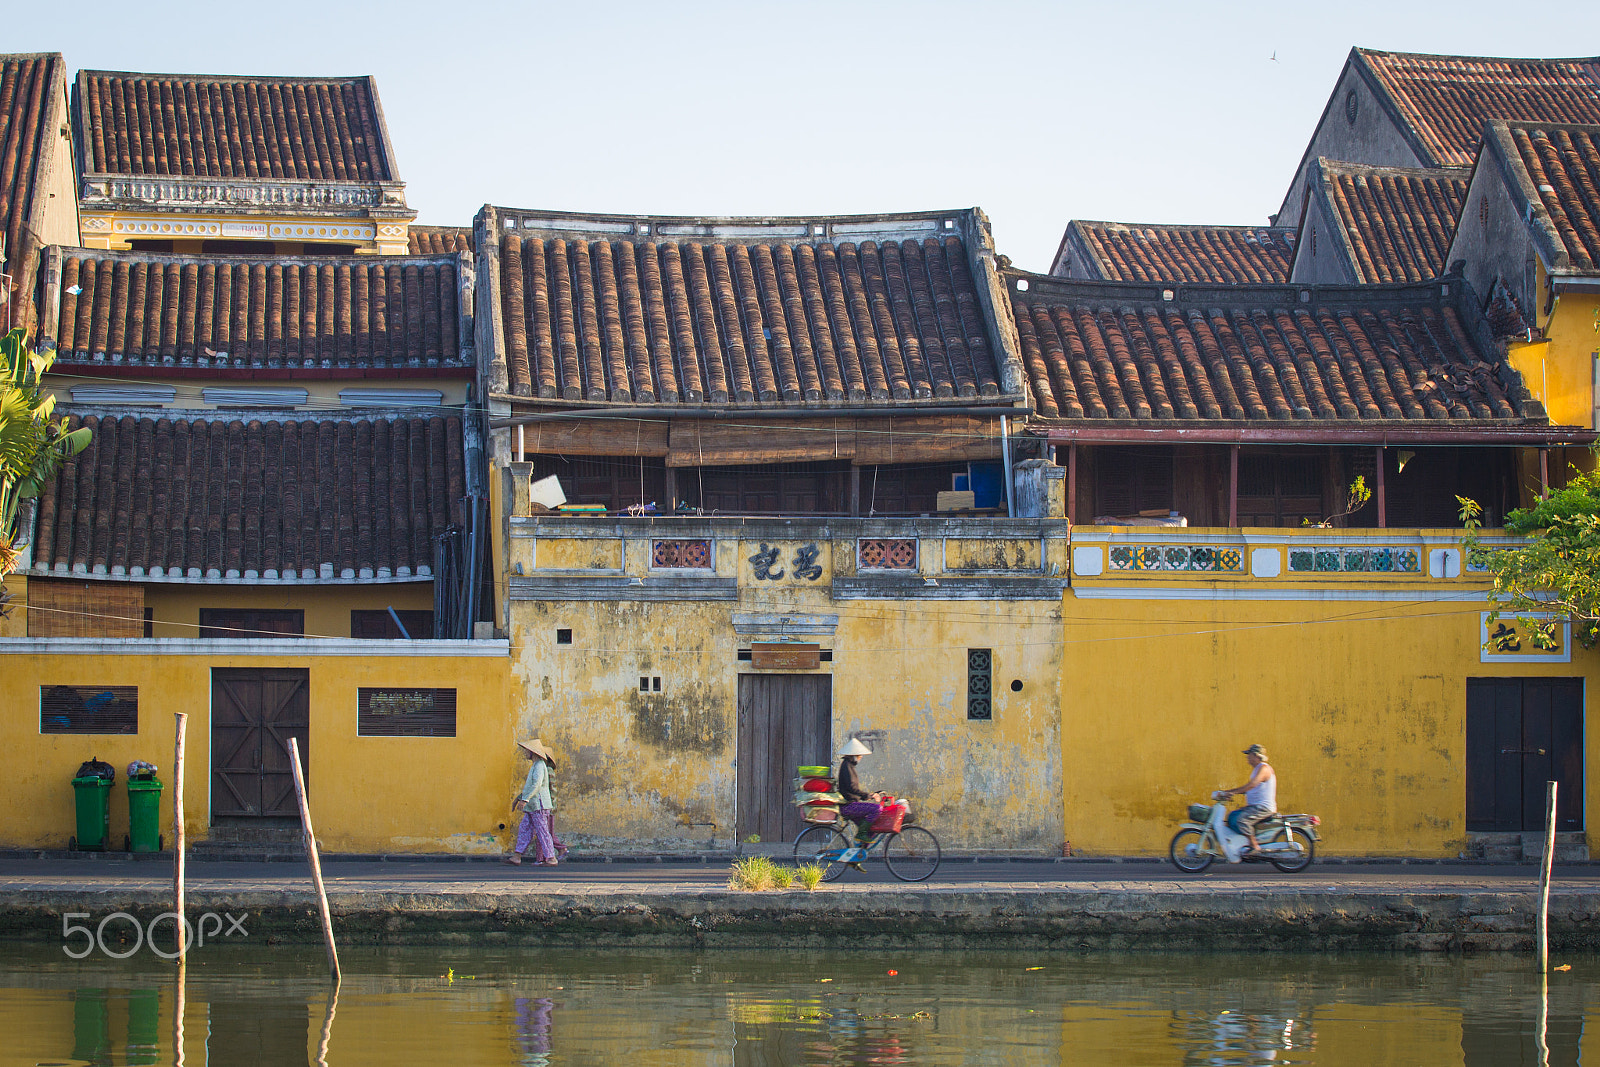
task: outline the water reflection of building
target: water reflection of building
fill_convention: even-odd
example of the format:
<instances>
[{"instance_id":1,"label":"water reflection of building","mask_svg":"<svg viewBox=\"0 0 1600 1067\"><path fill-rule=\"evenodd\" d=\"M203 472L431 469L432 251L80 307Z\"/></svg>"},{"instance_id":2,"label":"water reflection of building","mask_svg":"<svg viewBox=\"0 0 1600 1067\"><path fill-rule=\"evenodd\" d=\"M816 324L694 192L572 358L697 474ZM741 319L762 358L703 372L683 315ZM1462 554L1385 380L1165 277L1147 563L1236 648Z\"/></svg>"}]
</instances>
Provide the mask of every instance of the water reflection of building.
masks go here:
<instances>
[{"instance_id":1,"label":"water reflection of building","mask_svg":"<svg viewBox=\"0 0 1600 1067\"><path fill-rule=\"evenodd\" d=\"M1198 1067L1303 1061L1317 1042L1310 1009L1280 1013L1255 1013L1227 1010L1212 1012L1175 1011L1172 1016L1173 1038L1183 1052L1182 1064Z\"/></svg>"}]
</instances>

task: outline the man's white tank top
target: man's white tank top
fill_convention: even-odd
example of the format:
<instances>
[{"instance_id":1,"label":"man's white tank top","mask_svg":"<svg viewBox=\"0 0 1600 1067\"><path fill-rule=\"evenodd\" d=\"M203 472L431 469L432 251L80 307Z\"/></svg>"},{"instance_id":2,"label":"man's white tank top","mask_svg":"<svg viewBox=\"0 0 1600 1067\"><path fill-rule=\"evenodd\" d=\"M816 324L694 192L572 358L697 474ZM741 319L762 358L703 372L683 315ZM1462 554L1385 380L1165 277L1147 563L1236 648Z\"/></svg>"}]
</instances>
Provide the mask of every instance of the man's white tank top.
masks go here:
<instances>
[{"instance_id":1,"label":"man's white tank top","mask_svg":"<svg viewBox=\"0 0 1600 1067\"><path fill-rule=\"evenodd\" d=\"M1265 780L1250 788L1246 794L1246 805L1263 805L1270 811L1276 811L1276 777L1274 773Z\"/></svg>"}]
</instances>

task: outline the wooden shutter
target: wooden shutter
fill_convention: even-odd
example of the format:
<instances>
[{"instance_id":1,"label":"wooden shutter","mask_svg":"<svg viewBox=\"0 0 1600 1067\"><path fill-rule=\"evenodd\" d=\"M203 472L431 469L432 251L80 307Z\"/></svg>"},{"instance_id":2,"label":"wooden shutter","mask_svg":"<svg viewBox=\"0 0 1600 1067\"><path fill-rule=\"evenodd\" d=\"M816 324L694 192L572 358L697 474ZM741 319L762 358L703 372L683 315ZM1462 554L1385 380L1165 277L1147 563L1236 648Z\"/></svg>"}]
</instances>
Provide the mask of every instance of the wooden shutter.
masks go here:
<instances>
[{"instance_id":1,"label":"wooden shutter","mask_svg":"<svg viewBox=\"0 0 1600 1067\"><path fill-rule=\"evenodd\" d=\"M360 687L358 691L358 735L365 736L456 737L456 690L412 687L378 688Z\"/></svg>"},{"instance_id":2,"label":"wooden shutter","mask_svg":"<svg viewBox=\"0 0 1600 1067\"><path fill-rule=\"evenodd\" d=\"M40 687L40 732L44 734L138 734L138 691L136 686L78 686L57 685Z\"/></svg>"}]
</instances>

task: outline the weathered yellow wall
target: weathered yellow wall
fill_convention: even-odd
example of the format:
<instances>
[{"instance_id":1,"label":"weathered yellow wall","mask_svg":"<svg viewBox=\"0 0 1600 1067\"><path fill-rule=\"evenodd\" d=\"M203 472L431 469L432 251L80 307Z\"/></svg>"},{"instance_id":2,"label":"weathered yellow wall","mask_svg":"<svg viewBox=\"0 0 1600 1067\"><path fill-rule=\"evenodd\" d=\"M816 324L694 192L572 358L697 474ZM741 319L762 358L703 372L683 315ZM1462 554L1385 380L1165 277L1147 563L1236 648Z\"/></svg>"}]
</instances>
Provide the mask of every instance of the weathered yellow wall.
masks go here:
<instances>
[{"instance_id":1,"label":"weathered yellow wall","mask_svg":"<svg viewBox=\"0 0 1600 1067\"><path fill-rule=\"evenodd\" d=\"M111 794L112 841L119 847L127 830L126 764L140 758L158 764L162 781L171 782L176 711L188 712L185 796L186 832L195 841L209 835L210 669L216 667L303 667L310 671L310 735L306 750L310 796L319 841L331 851L387 852L496 851L510 809L504 782L493 768L514 749L507 703L507 663L500 643L492 656L303 655L293 656L230 654L222 641L215 653L200 655L76 655L0 649L0 691L18 695L10 714L0 718L0 749L12 758L5 793L8 817L0 823L0 846L63 848L75 830L71 777L83 761L96 756L117 766L117 783ZM454 687L457 691L457 736L453 738L357 737L357 688L364 686ZM38 689L58 684L139 686L139 732L135 735L40 734ZM162 833L171 841L170 792L162 798ZM393 648L394 642L362 643Z\"/></svg>"},{"instance_id":2,"label":"weathered yellow wall","mask_svg":"<svg viewBox=\"0 0 1600 1067\"><path fill-rule=\"evenodd\" d=\"M1600 653L1574 648L1571 663L1480 663L1480 601L1471 583L1395 577L1390 587L1416 600L1362 599L1358 591L1382 589L1377 578L1352 587L1354 599L1293 599L1292 581L1273 581L1266 587L1291 599L1229 599L1240 584L1192 578L1187 588L1209 590L1216 599L1086 599L1069 590L1063 602L1062 766L1065 836L1082 852L1163 855L1190 802L1208 802L1211 790L1239 786L1249 775L1241 750L1251 743L1264 743L1279 777L1279 810L1314 812L1323 818L1321 851L1330 854L1456 857L1465 847L1465 712L1468 677L1593 677ZM1593 767L1600 745L1591 730L1586 742ZM1592 774L1588 786L1590 810L1600 796ZM1339 579L1302 579L1301 589Z\"/></svg>"},{"instance_id":3,"label":"weathered yellow wall","mask_svg":"<svg viewBox=\"0 0 1600 1067\"><path fill-rule=\"evenodd\" d=\"M1566 291L1558 295L1550 314L1545 317L1542 307L1537 310L1546 339L1532 343L1510 343L1509 354L1513 367L1521 373L1530 391L1543 402L1553 423L1594 428L1594 381L1596 353L1600 350L1600 333L1596 329L1600 313L1600 296ZM1542 269L1539 273L1539 291L1544 293L1547 280Z\"/></svg>"},{"instance_id":4,"label":"weathered yellow wall","mask_svg":"<svg viewBox=\"0 0 1600 1067\"><path fill-rule=\"evenodd\" d=\"M193 638L198 635L199 613L202 608L253 609L297 609L305 611L305 636L310 637L349 637L351 633L351 610L382 610L391 606L398 610L433 610L433 589L431 578L416 583L373 585L291 585L217 586L151 583L145 586L145 605L152 610L152 638Z\"/></svg>"},{"instance_id":5,"label":"weathered yellow wall","mask_svg":"<svg viewBox=\"0 0 1600 1067\"><path fill-rule=\"evenodd\" d=\"M27 628L27 580L25 576L13 574L3 578L3 587L10 597L5 606L8 614L0 620L0 637L17 637L26 636Z\"/></svg>"},{"instance_id":6,"label":"weathered yellow wall","mask_svg":"<svg viewBox=\"0 0 1600 1067\"><path fill-rule=\"evenodd\" d=\"M623 543L619 538L603 539L540 539L537 548L537 558L532 564L541 569L597 569L620 570L623 565Z\"/></svg>"},{"instance_id":7,"label":"weathered yellow wall","mask_svg":"<svg viewBox=\"0 0 1600 1067\"><path fill-rule=\"evenodd\" d=\"M748 560L762 542L729 537L715 547L716 574L739 577L738 601L513 601L511 617L518 733L542 736L557 753L558 821L563 837L612 849L732 845L735 828L738 676L756 671L736 657L753 639L734 630L734 613L792 613L839 616L835 634L803 638L833 652L817 673L831 675L834 749L855 731L883 731L879 750L861 765L866 784L905 796L946 847L1055 851L1060 845L1057 706L1060 649L1056 600L833 600L828 585L836 573L854 573L855 540L823 541L815 581L754 582ZM995 708L992 722L966 719L967 648L994 649ZM650 539L628 539L628 571L649 558ZM923 539L923 574L944 556L937 539ZM639 693L639 676L662 676L662 693ZM783 540L781 564L788 573L798 541ZM1065 537L1052 541L1057 567L1065 562ZM505 782L520 781L521 765L506 761ZM558 628L572 630L571 645L555 644ZM541 540L533 556L547 559ZM661 579L645 573L646 587Z\"/></svg>"}]
</instances>

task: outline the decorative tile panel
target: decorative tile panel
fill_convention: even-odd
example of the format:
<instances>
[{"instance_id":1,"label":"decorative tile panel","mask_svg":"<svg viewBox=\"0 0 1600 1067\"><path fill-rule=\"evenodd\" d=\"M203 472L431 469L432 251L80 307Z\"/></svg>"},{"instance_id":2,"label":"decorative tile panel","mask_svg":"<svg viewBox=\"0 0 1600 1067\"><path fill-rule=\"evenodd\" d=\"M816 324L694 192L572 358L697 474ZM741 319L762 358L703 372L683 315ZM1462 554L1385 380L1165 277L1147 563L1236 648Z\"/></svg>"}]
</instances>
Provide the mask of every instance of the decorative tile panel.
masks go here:
<instances>
[{"instance_id":1,"label":"decorative tile panel","mask_svg":"<svg viewBox=\"0 0 1600 1067\"><path fill-rule=\"evenodd\" d=\"M1382 547L1365 546L1352 548L1343 548L1331 546L1290 547L1288 554L1289 572L1298 574L1367 573L1389 573L1412 574L1420 573L1420 552L1416 548L1392 546Z\"/></svg>"},{"instance_id":2,"label":"decorative tile panel","mask_svg":"<svg viewBox=\"0 0 1600 1067\"><path fill-rule=\"evenodd\" d=\"M652 541L652 568L697 569L708 570L712 568L712 552L710 539L673 539Z\"/></svg>"},{"instance_id":3,"label":"decorative tile panel","mask_svg":"<svg viewBox=\"0 0 1600 1067\"><path fill-rule=\"evenodd\" d=\"M912 538L899 539L862 539L858 541L858 567L865 569L888 569L915 570L917 565L917 540Z\"/></svg>"},{"instance_id":4,"label":"decorative tile panel","mask_svg":"<svg viewBox=\"0 0 1600 1067\"><path fill-rule=\"evenodd\" d=\"M1110 571L1170 571L1242 573L1241 549L1229 546L1188 545L1119 545L1110 549Z\"/></svg>"}]
</instances>

